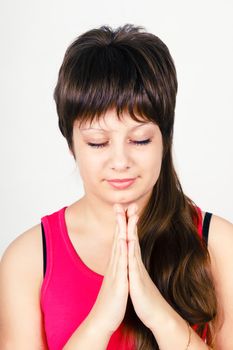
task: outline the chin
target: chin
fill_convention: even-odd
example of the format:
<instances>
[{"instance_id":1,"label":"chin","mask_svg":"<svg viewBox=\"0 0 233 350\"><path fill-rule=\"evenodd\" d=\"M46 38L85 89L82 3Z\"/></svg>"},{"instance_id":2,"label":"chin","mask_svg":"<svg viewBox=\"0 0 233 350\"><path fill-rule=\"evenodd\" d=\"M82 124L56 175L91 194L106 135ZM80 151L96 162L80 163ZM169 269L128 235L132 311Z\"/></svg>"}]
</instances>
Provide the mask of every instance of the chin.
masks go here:
<instances>
[{"instance_id":1,"label":"chin","mask_svg":"<svg viewBox=\"0 0 233 350\"><path fill-rule=\"evenodd\" d=\"M132 194L128 195L124 193L119 193L115 196L112 196L111 198L111 202L116 203L128 205L131 203L136 202L144 195L137 195L137 196Z\"/></svg>"}]
</instances>

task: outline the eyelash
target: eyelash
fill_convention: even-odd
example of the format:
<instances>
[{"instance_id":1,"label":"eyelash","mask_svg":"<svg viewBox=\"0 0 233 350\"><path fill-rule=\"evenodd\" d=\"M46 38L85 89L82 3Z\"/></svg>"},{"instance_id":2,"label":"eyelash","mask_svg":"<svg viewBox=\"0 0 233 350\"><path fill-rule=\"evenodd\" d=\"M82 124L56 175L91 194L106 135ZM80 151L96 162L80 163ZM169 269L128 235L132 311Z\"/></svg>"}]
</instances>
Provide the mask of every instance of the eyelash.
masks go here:
<instances>
[{"instance_id":1,"label":"eyelash","mask_svg":"<svg viewBox=\"0 0 233 350\"><path fill-rule=\"evenodd\" d=\"M135 145L140 146L149 144L151 141L151 139L145 139L147 140L137 141L132 141ZM87 143L90 147L97 148L101 148L105 147L107 143L97 144L91 143Z\"/></svg>"}]
</instances>

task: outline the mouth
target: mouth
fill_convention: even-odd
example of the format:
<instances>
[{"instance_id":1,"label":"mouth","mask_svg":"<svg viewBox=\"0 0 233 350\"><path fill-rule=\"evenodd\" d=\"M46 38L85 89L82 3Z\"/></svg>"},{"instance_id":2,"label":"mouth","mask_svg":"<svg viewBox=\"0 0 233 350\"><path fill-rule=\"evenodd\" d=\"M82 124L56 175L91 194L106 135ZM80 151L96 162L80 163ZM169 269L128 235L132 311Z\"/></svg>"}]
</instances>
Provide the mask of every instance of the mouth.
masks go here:
<instances>
[{"instance_id":1,"label":"mouth","mask_svg":"<svg viewBox=\"0 0 233 350\"><path fill-rule=\"evenodd\" d=\"M107 181L113 188L120 189L125 189L129 187L135 182L136 178L132 178L128 179L117 179L107 180Z\"/></svg>"}]
</instances>

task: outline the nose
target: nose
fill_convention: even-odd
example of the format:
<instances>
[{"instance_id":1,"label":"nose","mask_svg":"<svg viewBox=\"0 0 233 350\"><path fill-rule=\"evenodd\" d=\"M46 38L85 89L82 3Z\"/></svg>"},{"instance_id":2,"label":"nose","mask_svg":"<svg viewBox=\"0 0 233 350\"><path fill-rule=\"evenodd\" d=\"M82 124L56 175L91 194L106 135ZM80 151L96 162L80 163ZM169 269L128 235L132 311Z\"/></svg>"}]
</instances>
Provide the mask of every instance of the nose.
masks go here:
<instances>
[{"instance_id":1,"label":"nose","mask_svg":"<svg viewBox=\"0 0 233 350\"><path fill-rule=\"evenodd\" d=\"M110 162L110 165L111 169L119 171L127 169L131 167L131 162L129 153L126 149L127 146L117 144L112 151Z\"/></svg>"}]
</instances>

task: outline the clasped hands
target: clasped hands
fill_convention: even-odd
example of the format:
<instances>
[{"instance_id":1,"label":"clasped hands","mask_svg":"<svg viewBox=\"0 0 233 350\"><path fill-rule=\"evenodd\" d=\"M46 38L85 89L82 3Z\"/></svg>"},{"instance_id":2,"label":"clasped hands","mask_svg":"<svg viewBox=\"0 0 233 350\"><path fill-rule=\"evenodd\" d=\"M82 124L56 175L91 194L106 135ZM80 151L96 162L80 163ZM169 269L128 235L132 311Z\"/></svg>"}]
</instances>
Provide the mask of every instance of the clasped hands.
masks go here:
<instances>
[{"instance_id":1,"label":"clasped hands","mask_svg":"<svg viewBox=\"0 0 233 350\"><path fill-rule=\"evenodd\" d=\"M139 218L137 214L138 208L136 203L131 203L125 211L122 205L118 204L114 204L114 209L121 237L124 238L122 243L127 245L128 267L128 272L129 292L136 314L145 325L151 330L155 325L155 315L161 300L162 296L149 275L142 260L137 229L137 222Z\"/></svg>"}]
</instances>

